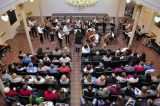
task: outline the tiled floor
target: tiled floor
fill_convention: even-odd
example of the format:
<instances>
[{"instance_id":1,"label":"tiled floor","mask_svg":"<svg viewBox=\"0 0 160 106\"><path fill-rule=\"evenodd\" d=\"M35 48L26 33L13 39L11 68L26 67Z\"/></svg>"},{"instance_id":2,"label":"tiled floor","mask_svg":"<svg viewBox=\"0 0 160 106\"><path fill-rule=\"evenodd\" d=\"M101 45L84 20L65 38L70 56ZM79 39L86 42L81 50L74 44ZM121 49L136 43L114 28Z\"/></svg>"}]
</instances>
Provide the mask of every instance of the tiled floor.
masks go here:
<instances>
[{"instance_id":1,"label":"tiled floor","mask_svg":"<svg viewBox=\"0 0 160 106\"><path fill-rule=\"evenodd\" d=\"M73 39L72 41L72 45L66 45L71 49L72 53L72 66L71 83L71 106L79 106L80 102L81 90L80 82L81 74L80 70L81 64L81 59L80 54L76 53L75 50L73 43ZM28 51L28 44L26 39L25 34L19 34L13 39L6 42L11 45L13 50L11 53L7 53L7 55L2 59L4 63L8 64L13 62L18 61L17 54L18 56L18 51L21 50ZM159 68L160 60L159 62L160 56L158 54L151 49L143 46L142 45L140 42L134 42L134 43L131 50L136 51L139 53L141 52L145 52L147 55L147 61L153 61L154 63L155 68L157 72L160 72ZM51 43L49 40L45 40L44 44L40 44L39 42L39 38L32 38L32 43L35 51L40 47L42 47L44 49L45 47L49 47ZM117 43L107 47L108 48L112 48L110 49L116 50L121 47L125 47L127 46L125 42L122 38L121 35L120 37L119 35ZM2 106L5 106L4 100L2 99L0 99L0 103L4 105L0 105ZM136 49L137 47L137 50Z\"/></svg>"}]
</instances>

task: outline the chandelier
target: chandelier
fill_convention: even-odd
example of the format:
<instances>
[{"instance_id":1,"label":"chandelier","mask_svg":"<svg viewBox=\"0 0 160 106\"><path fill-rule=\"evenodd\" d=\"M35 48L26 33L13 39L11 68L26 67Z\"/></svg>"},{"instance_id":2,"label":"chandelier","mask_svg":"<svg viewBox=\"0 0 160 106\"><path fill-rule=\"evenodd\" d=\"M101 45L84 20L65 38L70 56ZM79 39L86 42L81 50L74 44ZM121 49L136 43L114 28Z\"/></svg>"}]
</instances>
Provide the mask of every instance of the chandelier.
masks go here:
<instances>
[{"instance_id":1,"label":"chandelier","mask_svg":"<svg viewBox=\"0 0 160 106\"><path fill-rule=\"evenodd\" d=\"M65 0L68 5L70 6L79 7L80 8L93 6L99 1L97 0Z\"/></svg>"}]
</instances>

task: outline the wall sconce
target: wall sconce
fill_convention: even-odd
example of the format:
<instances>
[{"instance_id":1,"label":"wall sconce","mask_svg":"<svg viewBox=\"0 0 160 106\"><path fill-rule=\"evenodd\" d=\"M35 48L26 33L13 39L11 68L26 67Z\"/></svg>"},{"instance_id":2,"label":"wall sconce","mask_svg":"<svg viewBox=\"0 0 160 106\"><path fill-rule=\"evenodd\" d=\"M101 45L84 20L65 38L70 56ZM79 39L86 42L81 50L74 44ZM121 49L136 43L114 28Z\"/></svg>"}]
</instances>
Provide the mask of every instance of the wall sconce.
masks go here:
<instances>
[{"instance_id":1,"label":"wall sconce","mask_svg":"<svg viewBox=\"0 0 160 106\"><path fill-rule=\"evenodd\" d=\"M126 3L130 3L132 1L130 0L126 0Z\"/></svg>"},{"instance_id":2,"label":"wall sconce","mask_svg":"<svg viewBox=\"0 0 160 106\"><path fill-rule=\"evenodd\" d=\"M5 22L7 22L9 19L8 15L5 13L1 15L1 19Z\"/></svg>"},{"instance_id":3,"label":"wall sconce","mask_svg":"<svg viewBox=\"0 0 160 106\"><path fill-rule=\"evenodd\" d=\"M24 0L27 1L25 2L30 1L31 3L35 1L33 0Z\"/></svg>"},{"instance_id":4,"label":"wall sconce","mask_svg":"<svg viewBox=\"0 0 160 106\"><path fill-rule=\"evenodd\" d=\"M156 23L159 23L160 21L160 15L156 16L155 17L154 19Z\"/></svg>"}]
</instances>

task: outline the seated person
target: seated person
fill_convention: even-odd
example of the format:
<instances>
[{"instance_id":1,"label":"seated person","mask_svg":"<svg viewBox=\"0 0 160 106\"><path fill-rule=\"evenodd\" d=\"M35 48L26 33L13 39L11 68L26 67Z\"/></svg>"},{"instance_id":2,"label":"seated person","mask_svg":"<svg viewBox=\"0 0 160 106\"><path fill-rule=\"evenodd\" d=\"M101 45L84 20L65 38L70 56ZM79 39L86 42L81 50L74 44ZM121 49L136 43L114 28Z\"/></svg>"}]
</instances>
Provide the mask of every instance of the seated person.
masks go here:
<instances>
[{"instance_id":1,"label":"seated person","mask_svg":"<svg viewBox=\"0 0 160 106\"><path fill-rule=\"evenodd\" d=\"M70 97L67 91L66 93L65 90L62 88L61 88L58 94L58 98L60 102L61 103L65 103L67 99L68 100Z\"/></svg>"},{"instance_id":2,"label":"seated person","mask_svg":"<svg viewBox=\"0 0 160 106\"><path fill-rule=\"evenodd\" d=\"M85 66L83 70L84 73L93 73L94 70L93 69L91 65L89 64Z\"/></svg>"},{"instance_id":3,"label":"seated person","mask_svg":"<svg viewBox=\"0 0 160 106\"><path fill-rule=\"evenodd\" d=\"M150 73L149 73L145 74L145 75L140 81L144 83L151 82L152 82L152 77Z\"/></svg>"},{"instance_id":4,"label":"seated person","mask_svg":"<svg viewBox=\"0 0 160 106\"><path fill-rule=\"evenodd\" d=\"M54 77L55 76L48 76L48 74L45 78L45 83L49 84L53 84L58 82L57 81Z\"/></svg>"},{"instance_id":5,"label":"seated person","mask_svg":"<svg viewBox=\"0 0 160 106\"><path fill-rule=\"evenodd\" d=\"M45 83L45 78L44 78L41 76L36 76L35 80L35 84L41 84Z\"/></svg>"},{"instance_id":6,"label":"seated person","mask_svg":"<svg viewBox=\"0 0 160 106\"><path fill-rule=\"evenodd\" d=\"M50 55L52 54L52 52L49 48L48 46L44 52L45 54Z\"/></svg>"},{"instance_id":7,"label":"seated person","mask_svg":"<svg viewBox=\"0 0 160 106\"><path fill-rule=\"evenodd\" d=\"M110 84L116 84L117 82L116 76L115 73L112 73L110 77L108 78L107 82Z\"/></svg>"},{"instance_id":8,"label":"seated person","mask_svg":"<svg viewBox=\"0 0 160 106\"><path fill-rule=\"evenodd\" d=\"M136 75L138 74L134 74L133 77L127 78L127 82L132 83L137 83L139 80L138 76Z\"/></svg>"},{"instance_id":9,"label":"seated person","mask_svg":"<svg viewBox=\"0 0 160 106\"><path fill-rule=\"evenodd\" d=\"M96 91L95 93L96 90L91 86L90 87L89 85L87 89L83 89L83 96L79 99L81 99L82 106L83 105L87 102L90 101L91 101L93 105L95 105L97 100L96 101L95 95ZM87 101L87 100L88 100L89 101Z\"/></svg>"},{"instance_id":10,"label":"seated person","mask_svg":"<svg viewBox=\"0 0 160 106\"><path fill-rule=\"evenodd\" d=\"M2 76L1 77L2 81L11 81L12 80L12 76L5 70L3 71L2 72Z\"/></svg>"},{"instance_id":11,"label":"seated person","mask_svg":"<svg viewBox=\"0 0 160 106\"><path fill-rule=\"evenodd\" d=\"M95 67L95 72L104 72L104 64L100 62L98 66Z\"/></svg>"},{"instance_id":12,"label":"seated person","mask_svg":"<svg viewBox=\"0 0 160 106\"><path fill-rule=\"evenodd\" d=\"M102 57L99 52L100 51L97 51L95 56L92 57L92 61L102 61Z\"/></svg>"},{"instance_id":13,"label":"seated person","mask_svg":"<svg viewBox=\"0 0 160 106\"><path fill-rule=\"evenodd\" d=\"M157 91L157 85L153 84L149 87L151 88L147 90L147 95L150 96L157 96L158 92Z\"/></svg>"},{"instance_id":14,"label":"seated person","mask_svg":"<svg viewBox=\"0 0 160 106\"><path fill-rule=\"evenodd\" d=\"M108 55L104 55L102 58L103 61L111 61L112 59L111 55L110 55L106 54Z\"/></svg>"},{"instance_id":15,"label":"seated person","mask_svg":"<svg viewBox=\"0 0 160 106\"><path fill-rule=\"evenodd\" d=\"M26 70L26 67L25 66L20 64L21 65L19 65L16 67L17 71L20 71L18 72L22 71L21 72Z\"/></svg>"},{"instance_id":16,"label":"seated person","mask_svg":"<svg viewBox=\"0 0 160 106\"><path fill-rule=\"evenodd\" d=\"M124 72L120 75L122 76L117 76L116 78L119 82L123 83L127 81L128 80L124 77L126 77L126 73Z\"/></svg>"},{"instance_id":17,"label":"seated person","mask_svg":"<svg viewBox=\"0 0 160 106\"><path fill-rule=\"evenodd\" d=\"M52 64L51 63L51 67L50 65L48 72L49 70L49 73L59 73L59 69L56 65Z\"/></svg>"},{"instance_id":18,"label":"seated person","mask_svg":"<svg viewBox=\"0 0 160 106\"><path fill-rule=\"evenodd\" d=\"M70 63L71 61L71 59L64 54L63 55L60 59L59 58L60 63Z\"/></svg>"},{"instance_id":19,"label":"seated person","mask_svg":"<svg viewBox=\"0 0 160 106\"><path fill-rule=\"evenodd\" d=\"M28 84L33 84L35 81L35 76L31 75L25 75L23 81L23 83Z\"/></svg>"},{"instance_id":20,"label":"seated person","mask_svg":"<svg viewBox=\"0 0 160 106\"><path fill-rule=\"evenodd\" d=\"M116 84L111 86L109 90L111 94L116 95L120 95L121 93L121 88L119 83L117 82Z\"/></svg>"},{"instance_id":21,"label":"seated person","mask_svg":"<svg viewBox=\"0 0 160 106\"><path fill-rule=\"evenodd\" d=\"M11 82L13 83L17 83L22 81L22 77L17 75L18 74L14 73L13 72Z\"/></svg>"},{"instance_id":22,"label":"seated person","mask_svg":"<svg viewBox=\"0 0 160 106\"><path fill-rule=\"evenodd\" d=\"M98 92L96 92L99 97L108 97L109 95L109 87L104 87L106 88L101 88L98 90L96 91Z\"/></svg>"},{"instance_id":23,"label":"seated person","mask_svg":"<svg viewBox=\"0 0 160 106\"><path fill-rule=\"evenodd\" d=\"M43 62L46 63L50 63L51 61L47 54L46 53L43 59Z\"/></svg>"},{"instance_id":24,"label":"seated person","mask_svg":"<svg viewBox=\"0 0 160 106\"><path fill-rule=\"evenodd\" d=\"M25 96L30 96L31 92L31 90L27 89L27 85L24 85L23 88L20 89L20 95Z\"/></svg>"},{"instance_id":25,"label":"seated person","mask_svg":"<svg viewBox=\"0 0 160 106\"><path fill-rule=\"evenodd\" d=\"M44 53L42 49L43 48L39 48L37 52L37 55L44 55Z\"/></svg>"},{"instance_id":26,"label":"seated person","mask_svg":"<svg viewBox=\"0 0 160 106\"><path fill-rule=\"evenodd\" d=\"M126 96L130 96L130 97L134 96L134 89L130 87L132 86L129 84L127 84L127 86L121 89L123 95L124 94Z\"/></svg>"},{"instance_id":27,"label":"seated person","mask_svg":"<svg viewBox=\"0 0 160 106\"><path fill-rule=\"evenodd\" d=\"M105 85L106 83L106 77L103 75L102 75L97 79L96 80L95 84L101 86Z\"/></svg>"},{"instance_id":28,"label":"seated person","mask_svg":"<svg viewBox=\"0 0 160 106\"><path fill-rule=\"evenodd\" d=\"M62 55L62 52L57 46L54 51L51 53L54 55Z\"/></svg>"},{"instance_id":29,"label":"seated person","mask_svg":"<svg viewBox=\"0 0 160 106\"><path fill-rule=\"evenodd\" d=\"M37 67L33 66L33 63L29 63L28 67L27 68L27 72L32 73L36 73L37 71Z\"/></svg>"},{"instance_id":30,"label":"seated person","mask_svg":"<svg viewBox=\"0 0 160 106\"><path fill-rule=\"evenodd\" d=\"M155 82L160 82L160 74L156 74L158 75L152 76L152 81Z\"/></svg>"},{"instance_id":31,"label":"seated person","mask_svg":"<svg viewBox=\"0 0 160 106\"><path fill-rule=\"evenodd\" d=\"M128 72L133 72L135 70L133 62L129 62L129 65L126 65L124 68L125 71Z\"/></svg>"},{"instance_id":32,"label":"seated person","mask_svg":"<svg viewBox=\"0 0 160 106\"><path fill-rule=\"evenodd\" d=\"M134 65L135 71L142 72L144 71L144 62L140 62L139 65L135 65L135 67Z\"/></svg>"},{"instance_id":33,"label":"seated person","mask_svg":"<svg viewBox=\"0 0 160 106\"><path fill-rule=\"evenodd\" d=\"M59 68L59 72L62 73L69 73L70 75L71 69L71 68L65 65L67 64L63 63L62 62L62 66Z\"/></svg>"},{"instance_id":34,"label":"seated person","mask_svg":"<svg viewBox=\"0 0 160 106\"><path fill-rule=\"evenodd\" d=\"M19 95L18 94L16 90L16 88L10 89L9 87L5 87L4 90L5 95L8 97L9 96L10 97Z\"/></svg>"},{"instance_id":35,"label":"seated person","mask_svg":"<svg viewBox=\"0 0 160 106\"><path fill-rule=\"evenodd\" d=\"M58 98L57 94L55 90L52 89L54 88L49 87L47 91L44 91L44 98L49 99L57 99Z\"/></svg>"},{"instance_id":36,"label":"seated person","mask_svg":"<svg viewBox=\"0 0 160 106\"><path fill-rule=\"evenodd\" d=\"M93 84L93 82L94 82L91 74L88 74L85 78L84 76L84 80L83 83L86 84Z\"/></svg>"},{"instance_id":37,"label":"seated person","mask_svg":"<svg viewBox=\"0 0 160 106\"><path fill-rule=\"evenodd\" d=\"M46 73L49 69L50 68L42 63L39 63L38 70L39 72L43 72Z\"/></svg>"},{"instance_id":38,"label":"seated person","mask_svg":"<svg viewBox=\"0 0 160 106\"><path fill-rule=\"evenodd\" d=\"M58 63L60 63L59 58L58 60L55 56L52 61L53 64Z\"/></svg>"},{"instance_id":39,"label":"seated person","mask_svg":"<svg viewBox=\"0 0 160 106\"><path fill-rule=\"evenodd\" d=\"M60 84L69 84L69 79L65 76L67 75L62 75L60 79Z\"/></svg>"},{"instance_id":40,"label":"seated person","mask_svg":"<svg viewBox=\"0 0 160 106\"><path fill-rule=\"evenodd\" d=\"M145 72L154 72L155 70L153 67L153 63L152 62L148 62L146 66L144 68Z\"/></svg>"},{"instance_id":41,"label":"seated person","mask_svg":"<svg viewBox=\"0 0 160 106\"><path fill-rule=\"evenodd\" d=\"M139 61L139 59L137 53L135 53L131 54L128 58L128 60L135 61Z\"/></svg>"},{"instance_id":42,"label":"seated person","mask_svg":"<svg viewBox=\"0 0 160 106\"><path fill-rule=\"evenodd\" d=\"M62 49L62 54L64 54L68 56L71 55L71 52L68 47L64 47L63 51Z\"/></svg>"},{"instance_id":43,"label":"seated person","mask_svg":"<svg viewBox=\"0 0 160 106\"><path fill-rule=\"evenodd\" d=\"M30 59L29 54L27 54L23 57L22 62L23 63L28 63L32 62L31 57Z\"/></svg>"},{"instance_id":44,"label":"seated person","mask_svg":"<svg viewBox=\"0 0 160 106\"><path fill-rule=\"evenodd\" d=\"M88 44L85 44L82 48L82 53L86 54L89 53L90 53L90 46L89 48Z\"/></svg>"}]
</instances>

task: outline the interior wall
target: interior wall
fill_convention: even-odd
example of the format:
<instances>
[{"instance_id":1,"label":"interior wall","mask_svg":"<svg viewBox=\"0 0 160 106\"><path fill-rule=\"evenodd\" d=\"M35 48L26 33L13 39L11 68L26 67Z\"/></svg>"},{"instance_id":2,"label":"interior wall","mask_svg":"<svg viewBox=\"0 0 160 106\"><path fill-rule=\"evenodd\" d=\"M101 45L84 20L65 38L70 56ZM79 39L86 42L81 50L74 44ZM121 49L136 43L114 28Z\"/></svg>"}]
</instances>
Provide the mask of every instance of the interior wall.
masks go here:
<instances>
[{"instance_id":1,"label":"interior wall","mask_svg":"<svg viewBox=\"0 0 160 106\"><path fill-rule=\"evenodd\" d=\"M141 28L142 25L145 25L145 31L151 35L151 33L153 33L157 36L156 38L156 42L159 46L160 44L160 28L159 28L155 25L154 16L155 18L155 13L152 11L151 11L145 7L143 7L141 13L140 17L139 18L138 24Z\"/></svg>"},{"instance_id":2,"label":"interior wall","mask_svg":"<svg viewBox=\"0 0 160 106\"><path fill-rule=\"evenodd\" d=\"M121 5L119 11L119 16L121 17L125 16L124 15L125 6L126 4L124 0L121 0L120 4L118 4L117 0L99 0L97 4L96 5L92 7L88 7L80 9L76 7L72 7L66 4L65 0L36 0L32 3L28 2L25 4L25 11L27 12L31 12L31 10L33 14L31 15L35 16L39 16L40 14L39 9L39 5L38 1L40 2L43 16L51 16L54 12L55 14L60 13L83 13L85 14L90 13L94 13L95 15L95 13L99 14L97 13L105 14L109 14L109 16L113 16L115 17L117 13L117 9L118 5Z\"/></svg>"},{"instance_id":3,"label":"interior wall","mask_svg":"<svg viewBox=\"0 0 160 106\"><path fill-rule=\"evenodd\" d=\"M13 39L17 32L16 30L19 25L20 25L19 19L18 16L19 17L17 13L18 11L17 10L17 6L15 10L15 11L17 18L17 21L12 25L11 26L9 21L7 22L5 22L0 19L0 43L3 43L10 39Z\"/></svg>"}]
</instances>

